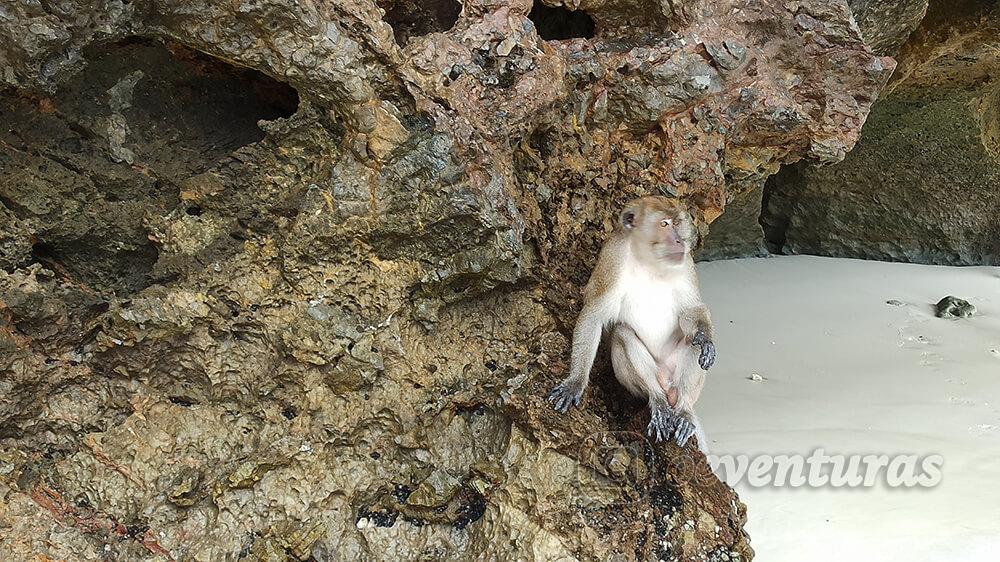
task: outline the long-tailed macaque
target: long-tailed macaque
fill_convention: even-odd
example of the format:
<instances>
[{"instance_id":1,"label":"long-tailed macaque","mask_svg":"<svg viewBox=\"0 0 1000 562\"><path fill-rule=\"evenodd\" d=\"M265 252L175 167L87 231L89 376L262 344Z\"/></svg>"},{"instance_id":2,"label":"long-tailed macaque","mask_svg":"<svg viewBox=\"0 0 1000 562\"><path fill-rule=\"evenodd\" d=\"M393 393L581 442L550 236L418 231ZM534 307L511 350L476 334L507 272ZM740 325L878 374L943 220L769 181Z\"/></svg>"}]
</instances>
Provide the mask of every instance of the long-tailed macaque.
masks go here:
<instances>
[{"instance_id":1,"label":"long-tailed macaque","mask_svg":"<svg viewBox=\"0 0 1000 562\"><path fill-rule=\"evenodd\" d=\"M604 330L609 331L612 363L616 377L631 393L648 399L651 416L647 429L648 435L659 440L672 439L682 447L693 434L704 452L708 443L693 408L705 382L705 372L713 365L716 354L710 317L701 297L691 252L696 236L692 219L682 201L661 196L649 196L633 200L627 204L613 233L603 246L596 266L584 291L584 304L573 334L570 374L548 396L557 411L564 412L580 403Z\"/></svg>"}]
</instances>

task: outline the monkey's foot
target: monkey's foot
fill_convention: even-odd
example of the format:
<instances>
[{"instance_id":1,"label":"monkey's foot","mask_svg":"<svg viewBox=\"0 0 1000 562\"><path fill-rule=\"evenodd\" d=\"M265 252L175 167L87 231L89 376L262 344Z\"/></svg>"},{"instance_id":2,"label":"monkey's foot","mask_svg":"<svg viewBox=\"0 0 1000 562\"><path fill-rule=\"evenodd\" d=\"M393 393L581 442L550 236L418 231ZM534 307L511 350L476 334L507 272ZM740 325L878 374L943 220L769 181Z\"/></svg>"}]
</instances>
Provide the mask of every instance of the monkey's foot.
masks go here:
<instances>
[{"instance_id":1,"label":"monkey's foot","mask_svg":"<svg viewBox=\"0 0 1000 562\"><path fill-rule=\"evenodd\" d=\"M651 407L651 418L647 428L647 435L653 438L658 442L672 439L679 447L684 447L697 428L695 424L689 416L683 413L678 413L667 406Z\"/></svg>"},{"instance_id":2,"label":"monkey's foot","mask_svg":"<svg viewBox=\"0 0 1000 562\"><path fill-rule=\"evenodd\" d=\"M667 440L674 431L678 419L677 414L672 411L669 407L663 406L651 408L651 418L647 428L647 436L654 438L656 442Z\"/></svg>"},{"instance_id":3,"label":"monkey's foot","mask_svg":"<svg viewBox=\"0 0 1000 562\"><path fill-rule=\"evenodd\" d=\"M674 440L677 445L683 448L696 430L696 425L685 415L681 414L676 417L676 421L674 429Z\"/></svg>"},{"instance_id":4,"label":"monkey's foot","mask_svg":"<svg viewBox=\"0 0 1000 562\"><path fill-rule=\"evenodd\" d=\"M701 350L698 361L699 365L702 369L707 371L714 363L716 356L716 350L713 342L708 337L704 330L699 329L695 334L691 341L693 345L700 346Z\"/></svg>"},{"instance_id":5,"label":"monkey's foot","mask_svg":"<svg viewBox=\"0 0 1000 562\"><path fill-rule=\"evenodd\" d=\"M572 407L580 404L585 387L586 386L570 379L567 379L555 387L548 396L548 400L553 403L554 409L560 413L564 413Z\"/></svg>"}]
</instances>

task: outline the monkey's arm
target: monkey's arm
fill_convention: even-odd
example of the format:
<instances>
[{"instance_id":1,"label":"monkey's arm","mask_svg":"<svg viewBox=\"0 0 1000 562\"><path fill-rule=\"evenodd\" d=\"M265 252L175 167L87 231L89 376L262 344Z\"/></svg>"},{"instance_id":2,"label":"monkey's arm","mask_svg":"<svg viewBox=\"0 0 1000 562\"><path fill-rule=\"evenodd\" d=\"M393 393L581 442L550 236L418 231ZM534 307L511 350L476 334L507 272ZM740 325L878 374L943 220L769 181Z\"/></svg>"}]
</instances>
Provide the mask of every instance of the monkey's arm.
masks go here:
<instances>
[{"instance_id":1,"label":"monkey's arm","mask_svg":"<svg viewBox=\"0 0 1000 562\"><path fill-rule=\"evenodd\" d=\"M553 403L556 410L562 413L566 412L570 407L579 405L584 391L589 383L590 374L599 345L604 325L606 321L603 303L599 301L595 303L588 302L581 312L574 328L569 376L553 389L549 396L549 400Z\"/></svg>"},{"instance_id":2,"label":"monkey's arm","mask_svg":"<svg viewBox=\"0 0 1000 562\"><path fill-rule=\"evenodd\" d=\"M551 391L549 398L557 411L563 413L573 406L579 405L584 391L589 383L590 374L600 342L603 329L618 312L615 303L616 296L615 292L625 240L619 236L608 240L602 248L596 265L584 290L584 305L575 326L573 336L569 376Z\"/></svg>"},{"instance_id":3,"label":"monkey's arm","mask_svg":"<svg viewBox=\"0 0 1000 562\"><path fill-rule=\"evenodd\" d=\"M716 356L716 352L714 344L714 333L709 313L707 307L698 299L697 303L684 309L680 314L679 323L686 340L693 345L702 347L698 362L700 367L704 370L708 370L714 363Z\"/></svg>"}]
</instances>

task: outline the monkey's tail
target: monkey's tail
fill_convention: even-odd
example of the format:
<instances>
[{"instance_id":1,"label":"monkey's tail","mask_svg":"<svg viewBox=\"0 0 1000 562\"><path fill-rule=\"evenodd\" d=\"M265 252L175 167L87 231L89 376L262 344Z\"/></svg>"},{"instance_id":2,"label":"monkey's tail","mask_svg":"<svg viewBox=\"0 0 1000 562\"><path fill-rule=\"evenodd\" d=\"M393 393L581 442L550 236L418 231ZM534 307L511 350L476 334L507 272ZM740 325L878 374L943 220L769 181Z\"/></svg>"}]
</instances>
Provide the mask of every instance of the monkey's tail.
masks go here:
<instances>
[{"instance_id":1,"label":"monkey's tail","mask_svg":"<svg viewBox=\"0 0 1000 562\"><path fill-rule=\"evenodd\" d=\"M691 420L695 427L694 436L696 439L699 448L706 457L709 455L708 440L707 436L703 428L702 422L698 416L692 412L691 415Z\"/></svg>"}]
</instances>

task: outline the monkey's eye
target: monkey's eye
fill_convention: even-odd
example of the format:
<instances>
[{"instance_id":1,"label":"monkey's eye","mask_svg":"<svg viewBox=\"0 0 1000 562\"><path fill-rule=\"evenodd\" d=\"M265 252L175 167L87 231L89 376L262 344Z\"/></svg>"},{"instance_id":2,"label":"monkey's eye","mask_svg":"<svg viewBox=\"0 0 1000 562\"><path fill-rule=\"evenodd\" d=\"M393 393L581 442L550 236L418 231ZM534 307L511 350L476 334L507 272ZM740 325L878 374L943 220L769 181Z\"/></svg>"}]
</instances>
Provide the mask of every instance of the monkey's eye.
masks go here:
<instances>
[{"instance_id":1,"label":"monkey's eye","mask_svg":"<svg viewBox=\"0 0 1000 562\"><path fill-rule=\"evenodd\" d=\"M660 224L662 227L666 227L671 225L672 224L672 220L670 219L663 219L665 220L661 220Z\"/></svg>"}]
</instances>

